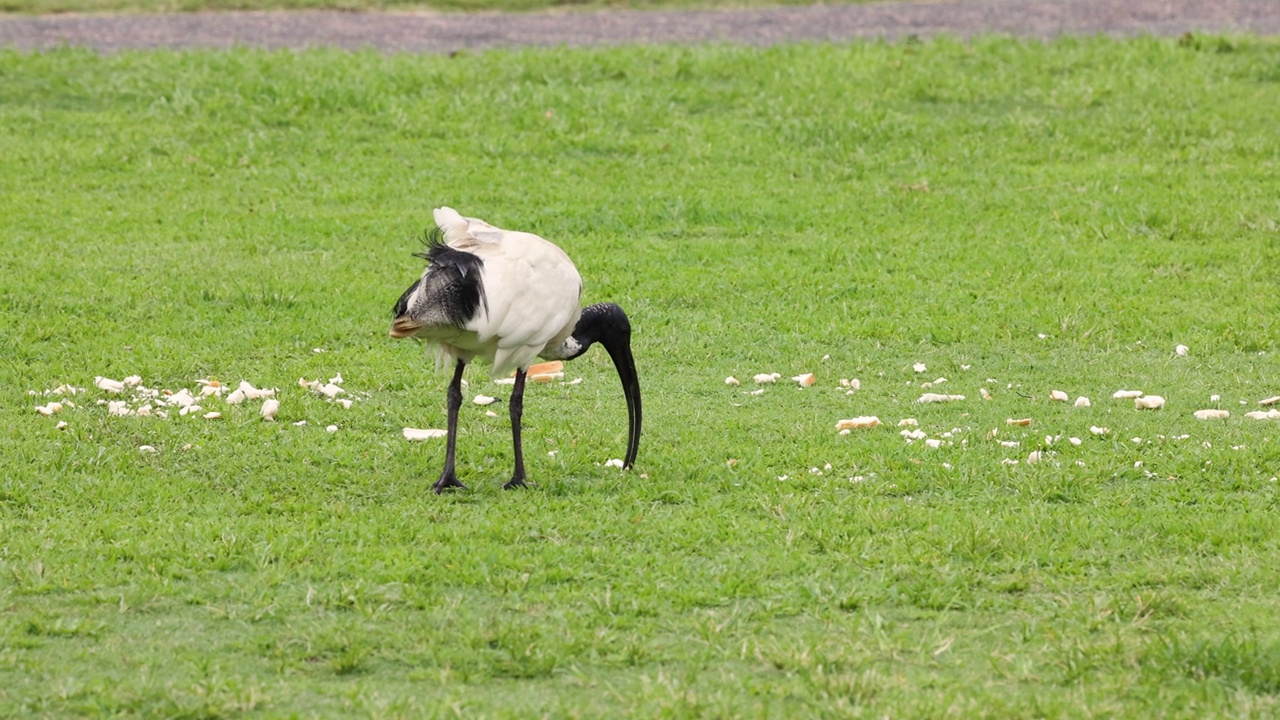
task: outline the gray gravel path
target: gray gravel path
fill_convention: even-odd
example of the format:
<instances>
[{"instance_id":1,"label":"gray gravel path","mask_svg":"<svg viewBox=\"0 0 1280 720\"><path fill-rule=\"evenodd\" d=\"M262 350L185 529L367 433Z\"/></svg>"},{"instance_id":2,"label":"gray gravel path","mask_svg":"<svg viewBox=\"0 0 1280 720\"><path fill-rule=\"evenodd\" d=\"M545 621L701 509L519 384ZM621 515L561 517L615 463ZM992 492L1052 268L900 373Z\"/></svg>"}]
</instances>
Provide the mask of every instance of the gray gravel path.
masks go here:
<instances>
[{"instance_id":1,"label":"gray gravel path","mask_svg":"<svg viewBox=\"0 0 1280 720\"><path fill-rule=\"evenodd\" d=\"M1186 32L1280 34L1280 0L955 0L951 2L886 3L741 10L562 12L527 14L460 14L429 12L341 12L333 11L243 12L145 15L74 15L0 18L0 47L36 50L66 45L87 47L107 52L133 48L226 48L237 46L298 49L318 46L412 52L446 52L517 46L572 46L644 43L729 42L762 45L791 41L837 41L862 38L950 35L961 37L990 32L1038 38L1091 34L1175 36Z\"/></svg>"}]
</instances>

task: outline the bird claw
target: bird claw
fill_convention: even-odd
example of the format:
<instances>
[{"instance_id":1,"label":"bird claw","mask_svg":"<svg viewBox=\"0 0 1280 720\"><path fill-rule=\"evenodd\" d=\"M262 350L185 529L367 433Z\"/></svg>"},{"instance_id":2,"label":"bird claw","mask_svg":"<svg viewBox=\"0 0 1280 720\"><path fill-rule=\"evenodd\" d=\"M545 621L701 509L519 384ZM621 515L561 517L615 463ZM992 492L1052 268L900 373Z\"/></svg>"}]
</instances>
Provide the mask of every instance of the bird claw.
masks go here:
<instances>
[{"instance_id":1,"label":"bird claw","mask_svg":"<svg viewBox=\"0 0 1280 720\"><path fill-rule=\"evenodd\" d=\"M461 483L453 473L443 473L432 487L433 491L437 494L441 494L448 489L467 489L465 485Z\"/></svg>"},{"instance_id":2,"label":"bird claw","mask_svg":"<svg viewBox=\"0 0 1280 720\"><path fill-rule=\"evenodd\" d=\"M509 490L519 488L527 488L528 486L523 477L513 477L513 479L506 483L502 488Z\"/></svg>"}]
</instances>

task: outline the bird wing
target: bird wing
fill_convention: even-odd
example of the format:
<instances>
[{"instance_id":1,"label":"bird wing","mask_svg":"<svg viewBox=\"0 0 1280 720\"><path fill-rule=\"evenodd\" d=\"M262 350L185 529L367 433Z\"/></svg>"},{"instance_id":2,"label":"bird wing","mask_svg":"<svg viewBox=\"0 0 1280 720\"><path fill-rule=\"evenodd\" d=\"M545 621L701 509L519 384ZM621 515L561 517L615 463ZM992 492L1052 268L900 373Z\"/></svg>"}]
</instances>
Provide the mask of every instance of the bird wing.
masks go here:
<instances>
[{"instance_id":1,"label":"bird wing","mask_svg":"<svg viewBox=\"0 0 1280 720\"><path fill-rule=\"evenodd\" d=\"M448 246L478 256L483 262L482 276L486 302L484 311L475 313L460 329L474 334L474 339L464 344L494 347L493 374L500 375L528 365L551 344L558 344L571 333L580 314L581 278L569 256L559 247L535 234L498 228L481 219L464 217L450 207L439 207L432 213Z\"/></svg>"},{"instance_id":2,"label":"bird wing","mask_svg":"<svg viewBox=\"0 0 1280 720\"><path fill-rule=\"evenodd\" d=\"M447 206L434 209L432 218L443 233L445 244L455 247L471 239L468 221L455 210Z\"/></svg>"},{"instance_id":3,"label":"bird wing","mask_svg":"<svg viewBox=\"0 0 1280 720\"><path fill-rule=\"evenodd\" d=\"M501 242L507 234L514 232L501 229L493 226L480 218L464 218L468 223L468 229L471 235L480 242L492 243Z\"/></svg>"},{"instance_id":4,"label":"bird wing","mask_svg":"<svg viewBox=\"0 0 1280 720\"><path fill-rule=\"evenodd\" d=\"M486 225L496 236L496 241L478 244L471 250L484 261L484 279L489 305L489 312L474 319L468 328L476 332L481 342L496 338L497 344L494 360L494 374L499 375L529 364L551 343L562 341L572 330L580 312L581 278L570 258L557 246L534 234L494 228Z\"/></svg>"},{"instance_id":5,"label":"bird wing","mask_svg":"<svg viewBox=\"0 0 1280 720\"><path fill-rule=\"evenodd\" d=\"M483 220L461 216L455 209L445 206L433 210L433 217L437 225L441 229L446 244L457 249L469 250L478 244L489 244L500 243L505 235L510 232L491 225Z\"/></svg>"}]
</instances>

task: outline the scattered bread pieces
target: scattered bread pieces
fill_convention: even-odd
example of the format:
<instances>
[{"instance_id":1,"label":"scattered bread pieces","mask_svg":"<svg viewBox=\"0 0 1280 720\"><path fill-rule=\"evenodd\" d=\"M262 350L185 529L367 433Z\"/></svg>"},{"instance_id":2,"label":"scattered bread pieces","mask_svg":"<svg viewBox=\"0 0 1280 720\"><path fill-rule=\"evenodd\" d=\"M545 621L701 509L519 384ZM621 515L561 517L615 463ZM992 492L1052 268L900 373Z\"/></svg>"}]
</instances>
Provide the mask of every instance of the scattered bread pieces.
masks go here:
<instances>
[{"instance_id":1,"label":"scattered bread pieces","mask_svg":"<svg viewBox=\"0 0 1280 720\"><path fill-rule=\"evenodd\" d=\"M480 406L486 406L492 404L498 400L494 397L488 396L482 394L478 394L473 398L473 403Z\"/></svg>"},{"instance_id":2,"label":"scattered bread pieces","mask_svg":"<svg viewBox=\"0 0 1280 720\"><path fill-rule=\"evenodd\" d=\"M965 395L954 395L931 393L924 393L918 398L916 402L921 403L931 403L942 402L961 401L965 399Z\"/></svg>"},{"instance_id":3,"label":"scattered bread pieces","mask_svg":"<svg viewBox=\"0 0 1280 720\"><path fill-rule=\"evenodd\" d=\"M753 376L754 382L758 384L767 384L774 383L782 376L778 373L761 373Z\"/></svg>"},{"instance_id":4,"label":"scattered bread pieces","mask_svg":"<svg viewBox=\"0 0 1280 720\"><path fill-rule=\"evenodd\" d=\"M1193 412L1194 416L1200 420L1225 419L1230 417L1229 411L1220 409L1203 409Z\"/></svg>"},{"instance_id":5,"label":"scattered bread pieces","mask_svg":"<svg viewBox=\"0 0 1280 720\"><path fill-rule=\"evenodd\" d=\"M36 406L34 411L44 416L50 416L63 410L63 404L59 402L51 402L43 406Z\"/></svg>"},{"instance_id":6,"label":"scattered bread pieces","mask_svg":"<svg viewBox=\"0 0 1280 720\"><path fill-rule=\"evenodd\" d=\"M1252 411L1245 414L1245 416L1251 419L1262 420L1280 420L1280 410L1272 408L1266 411Z\"/></svg>"},{"instance_id":7,"label":"scattered bread pieces","mask_svg":"<svg viewBox=\"0 0 1280 720\"><path fill-rule=\"evenodd\" d=\"M1068 401L1069 397L1067 393L1063 391L1056 390L1051 391L1049 396L1050 400L1064 402Z\"/></svg>"},{"instance_id":8,"label":"scattered bread pieces","mask_svg":"<svg viewBox=\"0 0 1280 720\"><path fill-rule=\"evenodd\" d=\"M1084 396L1080 396L1076 400L1073 405L1078 408L1086 408L1091 406L1091 402L1089 398Z\"/></svg>"},{"instance_id":9,"label":"scattered bread pieces","mask_svg":"<svg viewBox=\"0 0 1280 720\"><path fill-rule=\"evenodd\" d=\"M1161 409L1165 403L1165 399L1157 395L1145 395L1141 397L1134 398L1135 406L1136 409L1151 409L1149 410Z\"/></svg>"},{"instance_id":10,"label":"scattered bread pieces","mask_svg":"<svg viewBox=\"0 0 1280 720\"><path fill-rule=\"evenodd\" d=\"M1121 389L1113 393L1112 397L1115 399L1135 399L1144 395L1143 391L1137 390L1125 390Z\"/></svg>"},{"instance_id":11,"label":"scattered bread pieces","mask_svg":"<svg viewBox=\"0 0 1280 720\"><path fill-rule=\"evenodd\" d=\"M1018 419L1010 418L1006 420L1006 424L1012 426L1030 426L1033 422L1033 418L1022 418Z\"/></svg>"},{"instance_id":12,"label":"scattered bread pieces","mask_svg":"<svg viewBox=\"0 0 1280 720\"><path fill-rule=\"evenodd\" d=\"M803 388L811 387L815 384L816 380L815 376L811 373L806 373L790 378L795 381Z\"/></svg>"},{"instance_id":13,"label":"scattered bread pieces","mask_svg":"<svg viewBox=\"0 0 1280 720\"><path fill-rule=\"evenodd\" d=\"M269 398L263 402L260 412L264 421L273 422L280 406L279 401L273 398Z\"/></svg>"},{"instance_id":14,"label":"scattered bread pieces","mask_svg":"<svg viewBox=\"0 0 1280 720\"><path fill-rule=\"evenodd\" d=\"M836 424L836 431L856 429L871 428L881 425L880 419L875 416L860 416L851 419L839 420Z\"/></svg>"},{"instance_id":15,"label":"scattered bread pieces","mask_svg":"<svg viewBox=\"0 0 1280 720\"><path fill-rule=\"evenodd\" d=\"M740 381L733 376L725 377L724 384L731 386L736 386L740 385Z\"/></svg>"},{"instance_id":16,"label":"scattered bread pieces","mask_svg":"<svg viewBox=\"0 0 1280 720\"><path fill-rule=\"evenodd\" d=\"M123 382L99 376L95 376L95 386L109 393L119 393L123 392L125 386Z\"/></svg>"},{"instance_id":17,"label":"scattered bread pieces","mask_svg":"<svg viewBox=\"0 0 1280 720\"><path fill-rule=\"evenodd\" d=\"M184 389L167 397L164 402L168 405L176 405L181 408L184 408L196 404L196 399L192 396L188 389Z\"/></svg>"},{"instance_id":18,"label":"scattered bread pieces","mask_svg":"<svg viewBox=\"0 0 1280 720\"><path fill-rule=\"evenodd\" d=\"M1262 406L1267 406L1274 405L1280 403L1280 395L1270 397L1259 401L1258 404Z\"/></svg>"},{"instance_id":19,"label":"scattered bread pieces","mask_svg":"<svg viewBox=\"0 0 1280 720\"><path fill-rule=\"evenodd\" d=\"M1175 351L1176 355L1181 356L1187 356L1189 353L1189 348L1185 345L1180 344L1175 347Z\"/></svg>"},{"instance_id":20,"label":"scattered bread pieces","mask_svg":"<svg viewBox=\"0 0 1280 720\"><path fill-rule=\"evenodd\" d=\"M326 383L322 383L319 379L312 381L308 381L304 378L300 378L298 382L300 387L306 388L331 400L346 391L337 384L332 382ZM244 385L247 383L242 383L242 387L237 390L245 390ZM334 379L341 379L340 376ZM251 385L248 389L252 389Z\"/></svg>"},{"instance_id":21,"label":"scattered bread pieces","mask_svg":"<svg viewBox=\"0 0 1280 720\"><path fill-rule=\"evenodd\" d=\"M559 373L563 372L564 365L563 361L548 361L550 362L539 363L531 365L527 368L527 375L532 376L543 375Z\"/></svg>"},{"instance_id":22,"label":"scattered bread pieces","mask_svg":"<svg viewBox=\"0 0 1280 720\"><path fill-rule=\"evenodd\" d=\"M265 399L274 397L277 389L271 388L258 389L246 381L241 380L236 391L243 393L244 397L248 399ZM330 385L336 385L341 383L342 379L339 373L336 378L337 384L331 380Z\"/></svg>"},{"instance_id":23,"label":"scattered bread pieces","mask_svg":"<svg viewBox=\"0 0 1280 720\"><path fill-rule=\"evenodd\" d=\"M447 436L447 431L438 429L423 429L411 428L405 427L402 432L406 440L413 441L418 441L437 438L442 438Z\"/></svg>"}]
</instances>

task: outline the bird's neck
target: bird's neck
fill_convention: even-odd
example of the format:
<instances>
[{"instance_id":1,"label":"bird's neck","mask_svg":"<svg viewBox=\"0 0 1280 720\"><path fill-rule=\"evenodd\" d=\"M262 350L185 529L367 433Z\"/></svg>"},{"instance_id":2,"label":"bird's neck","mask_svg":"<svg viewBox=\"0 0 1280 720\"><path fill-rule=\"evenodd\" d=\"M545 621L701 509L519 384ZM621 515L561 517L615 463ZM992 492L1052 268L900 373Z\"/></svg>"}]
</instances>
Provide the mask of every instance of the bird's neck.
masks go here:
<instances>
[{"instance_id":1,"label":"bird's neck","mask_svg":"<svg viewBox=\"0 0 1280 720\"><path fill-rule=\"evenodd\" d=\"M580 356L596 343L602 343L608 346L620 343L629 344L631 328L628 318L619 306L611 303L599 303L584 308L573 331L555 351L542 355L549 359L571 360Z\"/></svg>"}]
</instances>

